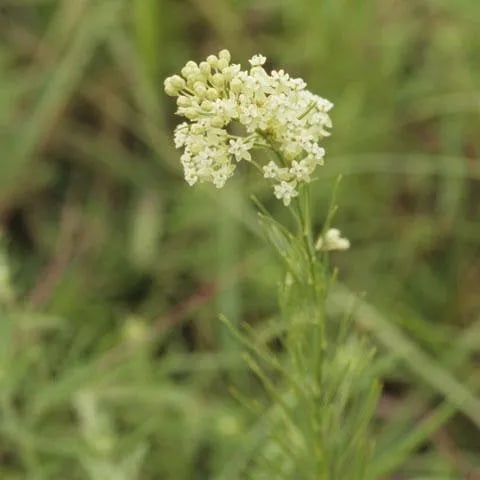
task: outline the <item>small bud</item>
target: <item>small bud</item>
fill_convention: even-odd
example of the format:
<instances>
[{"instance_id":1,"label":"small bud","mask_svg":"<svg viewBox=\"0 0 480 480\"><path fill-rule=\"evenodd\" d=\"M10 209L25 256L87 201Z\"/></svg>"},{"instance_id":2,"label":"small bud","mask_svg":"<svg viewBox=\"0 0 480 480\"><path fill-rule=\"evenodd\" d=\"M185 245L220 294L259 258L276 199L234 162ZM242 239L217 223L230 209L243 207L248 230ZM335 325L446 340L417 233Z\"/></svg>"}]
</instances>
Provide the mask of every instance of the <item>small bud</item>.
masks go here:
<instances>
[{"instance_id":1,"label":"small bud","mask_svg":"<svg viewBox=\"0 0 480 480\"><path fill-rule=\"evenodd\" d=\"M174 97L178 95L178 93L176 89L174 88L169 84L164 86L164 90L167 95L170 96Z\"/></svg>"},{"instance_id":2,"label":"small bud","mask_svg":"<svg viewBox=\"0 0 480 480\"><path fill-rule=\"evenodd\" d=\"M199 116L198 110L196 108L190 107L191 108L186 108L184 111L184 115L191 120L193 120Z\"/></svg>"},{"instance_id":3,"label":"small bud","mask_svg":"<svg viewBox=\"0 0 480 480\"><path fill-rule=\"evenodd\" d=\"M207 89L203 83L197 81L194 85L194 90L196 94L200 97L202 97L206 95L207 91Z\"/></svg>"},{"instance_id":4,"label":"small bud","mask_svg":"<svg viewBox=\"0 0 480 480\"><path fill-rule=\"evenodd\" d=\"M219 52L219 59L224 60L229 64L231 60L231 55L229 51L230 50L224 49Z\"/></svg>"},{"instance_id":5,"label":"small bud","mask_svg":"<svg viewBox=\"0 0 480 480\"><path fill-rule=\"evenodd\" d=\"M217 67L218 59L215 55L209 55L206 60L212 68L216 68Z\"/></svg>"},{"instance_id":6,"label":"small bud","mask_svg":"<svg viewBox=\"0 0 480 480\"><path fill-rule=\"evenodd\" d=\"M180 90L184 88L185 88L186 84L185 80L181 77L179 75L175 75L171 77L170 78L172 86Z\"/></svg>"},{"instance_id":7,"label":"small bud","mask_svg":"<svg viewBox=\"0 0 480 480\"><path fill-rule=\"evenodd\" d=\"M201 104L201 108L206 111L211 111L213 107L212 102L208 100L204 100Z\"/></svg>"},{"instance_id":8,"label":"small bud","mask_svg":"<svg viewBox=\"0 0 480 480\"><path fill-rule=\"evenodd\" d=\"M242 87L242 81L237 78L233 78L230 83L230 87L231 91L235 93L239 93L241 91Z\"/></svg>"},{"instance_id":9,"label":"small bud","mask_svg":"<svg viewBox=\"0 0 480 480\"><path fill-rule=\"evenodd\" d=\"M187 66L185 66L181 69L181 73L184 78L188 80L191 74L191 68Z\"/></svg>"},{"instance_id":10,"label":"small bud","mask_svg":"<svg viewBox=\"0 0 480 480\"><path fill-rule=\"evenodd\" d=\"M218 73L217 73L212 76L211 82L214 86L218 87L222 87L224 83L224 77L222 74Z\"/></svg>"},{"instance_id":11,"label":"small bud","mask_svg":"<svg viewBox=\"0 0 480 480\"><path fill-rule=\"evenodd\" d=\"M177 105L180 107L187 107L191 105L191 101L189 97L185 96L179 96L177 100Z\"/></svg>"},{"instance_id":12,"label":"small bud","mask_svg":"<svg viewBox=\"0 0 480 480\"><path fill-rule=\"evenodd\" d=\"M204 61L199 64L199 66L200 72L204 75L208 76L211 72L211 67L209 63L205 61Z\"/></svg>"},{"instance_id":13,"label":"small bud","mask_svg":"<svg viewBox=\"0 0 480 480\"><path fill-rule=\"evenodd\" d=\"M212 88L209 88L207 91L206 96L208 100L214 101L219 98L219 95L216 89Z\"/></svg>"},{"instance_id":14,"label":"small bud","mask_svg":"<svg viewBox=\"0 0 480 480\"><path fill-rule=\"evenodd\" d=\"M194 75L198 74L199 72L199 68L195 61L188 61L186 65L182 68L181 73L183 77L188 80Z\"/></svg>"},{"instance_id":15,"label":"small bud","mask_svg":"<svg viewBox=\"0 0 480 480\"><path fill-rule=\"evenodd\" d=\"M201 83L205 83L205 78L203 74L201 74L199 70L194 73L192 73L187 82L190 87L191 87L196 84L195 83L199 82Z\"/></svg>"},{"instance_id":16,"label":"small bud","mask_svg":"<svg viewBox=\"0 0 480 480\"><path fill-rule=\"evenodd\" d=\"M222 74L223 74L226 81L228 82L234 78L235 71L234 70L232 67L233 66L228 66L222 70Z\"/></svg>"},{"instance_id":17,"label":"small bud","mask_svg":"<svg viewBox=\"0 0 480 480\"><path fill-rule=\"evenodd\" d=\"M168 77L164 82L164 89L167 95L172 96L176 96L179 94L178 81L176 81L175 76L171 76L173 77Z\"/></svg>"},{"instance_id":18,"label":"small bud","mask_svg":"<svg viewBox=\"0 0 480 480\"><path fill-rule=\"evenodd\" d=\"M228 67L228 62L224 59L219 59L217 64L217 68L221 71Z\"/></svg>"}]
</instances>

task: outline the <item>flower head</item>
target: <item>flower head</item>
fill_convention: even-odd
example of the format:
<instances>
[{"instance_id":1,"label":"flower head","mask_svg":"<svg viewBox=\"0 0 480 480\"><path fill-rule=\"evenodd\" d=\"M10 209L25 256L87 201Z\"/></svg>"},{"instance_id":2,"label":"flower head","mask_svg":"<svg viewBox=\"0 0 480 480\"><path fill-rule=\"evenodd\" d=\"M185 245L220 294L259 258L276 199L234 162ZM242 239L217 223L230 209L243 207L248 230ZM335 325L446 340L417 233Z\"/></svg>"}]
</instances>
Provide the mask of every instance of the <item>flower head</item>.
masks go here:
<instances>
[{"instance_id":1,"label":"flower head","mask_svg":"<svg viewBox=\"0 0 480 480\"><path fill-rule=\"evenodd\" d=\"M165 80L165 90L168 95L177 97L177 114L189 120L177 126L174 139L176 148L185 148L181 159L186 181L191 185L200 182L210 182L221 188L234 172L238 163L242 161L256 163L251 154L252 149L260 146L274 152L278 162L272 160L264 166L257 164L264 176L274 182L274 194L287 205L298 194L297 187L302 183L310 182L316 166L323 165L325 151L318 143L328 135L331 122L328 112L333 107L332 103L308 91L304 80L291 77L282 70L268 73L263 67L267 58L259 54L251 57L249 70L242 70L240 65L231 63L231 54L223 49L218 55L211 55L198 64L190 60L181 70L181 75L175 75ZM238 131L245 132L243 136L231 134Z\"/></svg>"}]
</instances>

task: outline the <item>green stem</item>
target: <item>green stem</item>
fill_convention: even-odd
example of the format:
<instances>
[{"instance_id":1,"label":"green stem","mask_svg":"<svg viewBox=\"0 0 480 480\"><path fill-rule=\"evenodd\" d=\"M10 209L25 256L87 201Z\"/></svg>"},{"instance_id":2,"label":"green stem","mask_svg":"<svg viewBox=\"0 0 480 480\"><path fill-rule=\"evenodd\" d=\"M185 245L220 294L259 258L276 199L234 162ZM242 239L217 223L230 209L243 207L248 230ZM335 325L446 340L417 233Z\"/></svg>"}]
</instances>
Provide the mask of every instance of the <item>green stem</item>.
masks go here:
<instances>
[{"instance_id":1,"label":"green stem","mask_svg":"<svg viewBox=\"0 0 480 480\"><path fill-rule=\"evenodd\" d=\"M312 321L303 332L304 343L310 346L312 355L308 355L309 361L309 369L313 377L313 395L311 407L315 421L313 426L314 446L323 443L322 436L322 403L320 397L322 389L323 365L323 354L325 346L324 304L322 271L319 267L319 261L316 254L312 229L312 217L309 185L304 185L299 192L299 199L295 202L293 210L298 222L300 241L304 248L307 265L308 275L304 286L306 303L305 308ZM320 469L325 466L325 457L322 462L318 461L315 468L320 474Z\"/></svg>"},{"instance_id":2,"label":"green stem","mask_svg":"<svg viewBox=\"0 0 480 480\"><path fill-rule=\"evenodd\" d=\"M309 275L307 280L308 300L312 309L312 317L314 320L314 349L313 364L316 382L321 382L321 375L322 353L325 340L323 314L320 310L323 306L324 301L321 275L319 270L318 259L315 251L312 228L312 218L309 185L304 185L300 193L297 209L300 229L299 235L304 246L306 259L307 259Z\"/></svg>"},{"instance_id":3,"label":"green stem","mask_svg":"<svg viewBox=\"0 0 480 480\"><path fill-rule=\"evenodd\" d=\"M292 204L290 210L298 225L298 234L300 243L304 251L302 262L305 261L306 278L298 280L298 294L304 298L298 306L311 322L302 322L294 334L287 339L288 349L291 353L299 377L308 379L307 385L312 393L310 398L306 399L309 416L313 421L307 421L305 427L311 440L310 445L312 449L312 467L318 478L327 478L328 462L325 453L323 435L324 430L322 393L324 351L326 344L324 318L325 292L325 270L321 268L315 249L312 228L312 218L310 192L309 185L305 184L300 187L299 195ZM263 132L257 131L277 157L279 162L283 166L287 165L285 158L271 143ZM304 353L303 348L307 349Z\"/></svg>"}]
</instances>

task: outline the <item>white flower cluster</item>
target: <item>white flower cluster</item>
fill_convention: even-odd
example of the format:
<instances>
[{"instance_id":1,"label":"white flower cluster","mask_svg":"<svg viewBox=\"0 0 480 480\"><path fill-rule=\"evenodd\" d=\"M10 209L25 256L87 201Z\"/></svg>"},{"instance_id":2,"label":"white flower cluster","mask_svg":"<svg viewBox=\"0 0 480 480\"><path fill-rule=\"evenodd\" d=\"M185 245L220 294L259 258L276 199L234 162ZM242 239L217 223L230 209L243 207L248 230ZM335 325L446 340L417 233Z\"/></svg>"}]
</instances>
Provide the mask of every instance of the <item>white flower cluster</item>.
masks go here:
<instances>
[{"instance_id":1,"label":"white flower cluster","mask_svg":"<svg viewBox=\"0 0 480 480\"><path fill-rule=\"evenodd\" d=\"M244 71L239 64L231 64L229 51L223 50L217 55L211 55L200 64L190 61L181 70L182 76L176 75L165 79L165 90L168 95L177 97L178 114L190 120L177 126L175 133L175 144L177 148L185 148L181 158L186 180L190 185L200 182L213 182L219 189L234 172L237 163L243 160L254 163L260 168L264 176L274 182L274 195L286 205L298 194L298 186L303 182L310 182L316 166L323 164L325 152L318 142L328 135L331 122L328 112L333 107L332 103L306 90L306 83L301 79L292 78L282 70L267 73L263 67L266 59L263 55L256 55L250 59L250 70ZM257 165L250 152L253 148L266 148L275 153L275 159L263 166Z\"/></svg>"},{"instance_id":2,"label":"white flower cluster","mask_svg":"<svg viewBox=\"0 0 480 480\"><path fill-rule=\"evenodd\" d=\"M346 238L342 237L340 230L334 228L330 228L324 235L319 237L316 243L315 249L321 251L326 251L339 250L341 251L350 249L350 241Z\"/></svg>"}]
</instances>

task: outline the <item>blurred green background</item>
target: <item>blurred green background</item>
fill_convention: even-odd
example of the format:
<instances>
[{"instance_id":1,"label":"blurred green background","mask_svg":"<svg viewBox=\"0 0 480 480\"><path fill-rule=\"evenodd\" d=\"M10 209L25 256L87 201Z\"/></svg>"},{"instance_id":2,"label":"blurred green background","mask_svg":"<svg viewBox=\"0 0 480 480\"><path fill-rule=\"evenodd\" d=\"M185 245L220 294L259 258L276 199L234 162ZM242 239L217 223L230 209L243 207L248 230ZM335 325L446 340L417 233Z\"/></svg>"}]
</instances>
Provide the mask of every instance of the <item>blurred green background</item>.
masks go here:
<instances>
[{"instance_id":1,"label":"blurred green background","mask_svg":"<svg viewBox=\"0 0 480 480\"><path fill-rule=\"evenodd\" d=\"M220 311L236 322L246 321L259 328L275 320L277 280L281 271L261 238L249 195L256 194L281 218L287 214L265 184L247 169L219 191L210 186L190 188L184 183L172 139L174 102L163 94L163 78L178 71L188 59L199 60L223 48L231 49L233 60L242 63L259 51L269 57L269 65L305 78L311 90L335 102L333 136L326 142L327 162L314 193L317 229L321 228L336 175L343 174L335 223L352 242L352 250L334 257L342 283L369 303L360 313L389 323L393 330L372 329L371 338L377 345L384 390L378 411L378 472L386 479L480 479L480 369L480 1L467 0L0 0L0 224L3 232L0 268L0 479L156 479L239 479L264 432L263 423L230 393L232 385L254 400L265 395L242 361L241 349L217 320Z\"/></svg>"}]
</instances>

